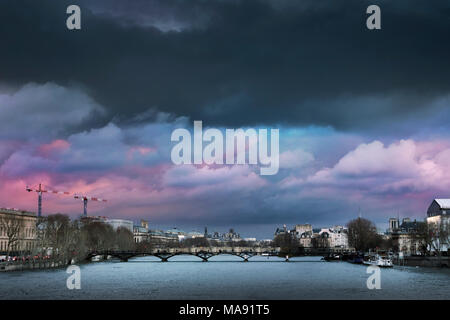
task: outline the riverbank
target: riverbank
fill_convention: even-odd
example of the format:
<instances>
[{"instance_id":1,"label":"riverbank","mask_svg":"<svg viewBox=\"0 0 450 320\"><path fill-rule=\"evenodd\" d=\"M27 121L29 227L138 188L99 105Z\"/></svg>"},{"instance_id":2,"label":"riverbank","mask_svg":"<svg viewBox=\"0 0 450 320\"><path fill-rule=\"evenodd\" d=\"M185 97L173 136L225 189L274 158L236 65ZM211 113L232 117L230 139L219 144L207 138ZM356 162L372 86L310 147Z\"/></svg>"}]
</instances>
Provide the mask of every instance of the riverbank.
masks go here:
<instances>
[{"instance_id":1,"label":"riverbank","mask_svg":"<svg viewBox=\"0 0 450 320\"><path fill-rule=\"evenodd\" d=\"M390 258L392 262L395 266L423 267L428 268L450 268L450 256L441 256L440 258L436 256L405 256L401 258L397 256L391 256ZM355 264L363 264L365 259L367 255L359 255L356 254L352 255L331 255L323 258L326 261L346 261Z\"/></svg>"},{"instance_id":2,"label":"riverbank","mask_svg":"<svg viewBox=\"0 0 450 320\"><path fill-rule=\"evenodd\" d=\"M40 269L38 270L47 269L52 269L65 267L70 264L68 260L48 259L34 259L26 261L18 261L0 262L0 272L16 271L33 270Z\"/></svg>"},{"instance_id":3,"label":"riverbank","mask_svg":"<svg viewBox=\"0 0 450 320\"><path fill-rule=\"evenodd\" d=\"M394 264L400 266L423 267L437 267L450 268L450 257L446 256L440 258L435 256L406 256L401 259L397 257L392 259Z\"/></svg>"}]
</instances>

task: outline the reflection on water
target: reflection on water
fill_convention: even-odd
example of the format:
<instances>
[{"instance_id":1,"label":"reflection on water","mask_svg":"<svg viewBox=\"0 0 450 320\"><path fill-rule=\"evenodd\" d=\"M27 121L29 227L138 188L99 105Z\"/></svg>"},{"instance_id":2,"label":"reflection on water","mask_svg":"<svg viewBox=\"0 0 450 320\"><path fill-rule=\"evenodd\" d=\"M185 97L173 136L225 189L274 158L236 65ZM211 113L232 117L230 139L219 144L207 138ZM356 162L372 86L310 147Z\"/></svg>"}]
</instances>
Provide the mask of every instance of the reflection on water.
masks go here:
<instances>
[{"instance_id":1,"label":"reflection on water","mask_svg":"<svg viewBox=\"0 0 450 320\"><path fill-rule=\"evenodd\" d=\"M210 258L210 262L202 262L199 258L192 256L175 256L164 264L154 257L143 257L132 259L127 262L111 261L81 265L81 290L67 290L66 281L69 275L64 270L32 271L0 273L0 299L450 299L450 270L406 267L397 267L381 270L381 290L368 290L366 284L367 278L366 267L342 262L322 262L319 257L304 257L291 259L287 264L282 258L253 257L247 262L243 262L239 257L223 255Z\"/></svg>"}]
</instances>

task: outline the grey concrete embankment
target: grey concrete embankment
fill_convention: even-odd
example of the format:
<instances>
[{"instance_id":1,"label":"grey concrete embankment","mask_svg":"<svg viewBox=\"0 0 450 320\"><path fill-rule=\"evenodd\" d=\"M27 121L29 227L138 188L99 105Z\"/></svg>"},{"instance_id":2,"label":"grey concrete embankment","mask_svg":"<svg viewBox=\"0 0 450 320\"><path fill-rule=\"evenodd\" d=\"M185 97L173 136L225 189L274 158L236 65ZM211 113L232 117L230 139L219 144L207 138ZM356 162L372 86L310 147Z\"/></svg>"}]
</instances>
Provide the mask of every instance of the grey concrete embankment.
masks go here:
<instances>
[{"instance_id":1,"label":"grey concrete embankment","mask_svg":"<svg viewBox=\"0 0 450 320\"><path fill-rule=\"evenodd\" d=\"M21 271L25 270L44 269L48 269L64 267L68 265L68 261L54 260L32 260L28 261L20 261L0 262L0 271Z\"/></svg>"},{"instance_id":2,"label":"grey concrete embankment","mask_svg":"<svg viewBox=\"0 0 450 320\"><path fill-rule=\"evenodd\" d=\"M434 256L407 256L402 259L394 258L393 260L394 264L404 266L402 265L408 266L431 267L450 267L450 257L446 256L441 257L441 258Z\"/></svg>"}]
</instances>

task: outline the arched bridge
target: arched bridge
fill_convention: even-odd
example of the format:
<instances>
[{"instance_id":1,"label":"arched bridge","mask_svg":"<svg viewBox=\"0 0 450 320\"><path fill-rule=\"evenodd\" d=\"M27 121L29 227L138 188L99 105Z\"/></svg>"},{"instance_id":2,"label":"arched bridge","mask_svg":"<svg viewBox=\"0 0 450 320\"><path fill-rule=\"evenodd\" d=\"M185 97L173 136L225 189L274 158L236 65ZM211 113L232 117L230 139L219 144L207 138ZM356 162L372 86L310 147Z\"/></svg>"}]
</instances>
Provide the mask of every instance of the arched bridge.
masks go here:
<instances>
[{"instance_id":1,"label":"arched bridge","mask_svg":"<svg viewBox=\"0 0 450 320\"><path fill-rule=\"evenodd\" d=\"M162 262L167 262L169 258L178 255L193 255L199 257L205 262L211 257L223 254L234 255L242 258L245 263L248 259L256 255L267 256L278 256L281 248L270 248L248 247L193 247L191 248L182 248L152 249L145 251L131 251L109 250L93 251L86 257L89 259L98 255L115 257L123 261L128 261L128 259L138 256L154 256L160 258ZM289 260L287 256L285 260Z\"/></svg>"}]
</instances>

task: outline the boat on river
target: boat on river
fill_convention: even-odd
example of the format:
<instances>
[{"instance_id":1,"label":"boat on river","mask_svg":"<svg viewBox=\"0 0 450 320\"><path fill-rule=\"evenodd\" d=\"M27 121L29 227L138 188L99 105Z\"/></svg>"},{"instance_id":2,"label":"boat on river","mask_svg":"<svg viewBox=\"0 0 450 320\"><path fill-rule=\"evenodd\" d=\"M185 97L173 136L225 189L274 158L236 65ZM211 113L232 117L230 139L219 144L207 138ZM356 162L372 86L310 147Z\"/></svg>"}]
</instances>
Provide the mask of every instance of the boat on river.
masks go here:
<instances>
[{"instance_id":1,"label":"boat on river","mask_svg":"<svg viewBox=\"0 0 450 320\"><path fill-rule=\"evenodd\" d=\"M322 259L326 261L340 261L342 260L342 256L337 254L331 254L327 256L326 256L323 258Z\"/></svg>"},{"instance_id":2,"label":"boat on river","mask_svg":"<svg viewBox=\"0 0 450 320\"><path fill-rule=\"evenodd\" d=\"M93 262L99 262L103 260L103 256L101 255L96 255L92 257L91 260Z\"/></svg>"},{"instance_id":3,"label":"boat on river","mask_svg":"<svg viewBox=\"0 0 450 320\"><path fill-rule=\"evenodd\" d=\"M387 257L379 255L376 255L363 262L366 265L372 265L380 267L388 268L393 267L393 263L391 259Z\"/></svg>"},{"instance_id":4,"label":"boat on river","mask_svg":"<svg viewBox=\"0 0 450 320\"><path fill-rule=\"evenodd\" d=\"M364 261L363 256L359 255L352 255L354 256L350 256L347 260L347 262L353 263L354 264L363 264Z\"/></svg>"}]
</instances>

